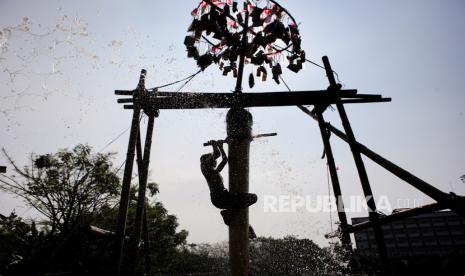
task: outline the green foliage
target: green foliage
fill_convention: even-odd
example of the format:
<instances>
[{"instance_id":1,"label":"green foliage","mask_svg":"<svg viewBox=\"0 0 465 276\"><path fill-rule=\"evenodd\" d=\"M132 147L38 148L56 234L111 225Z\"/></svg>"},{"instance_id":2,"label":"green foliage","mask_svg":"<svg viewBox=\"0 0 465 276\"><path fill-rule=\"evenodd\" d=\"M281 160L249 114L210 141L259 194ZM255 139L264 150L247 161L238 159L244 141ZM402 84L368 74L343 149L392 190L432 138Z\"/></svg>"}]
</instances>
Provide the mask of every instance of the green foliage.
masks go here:
<instances>
[{"instance_id":1,"label":"green foliage","mask_svg":"<svg viewBox=\"0 0 465 276\"><path fill-rule=\"evenodd\" d=\"M174 265L183 247L186 243L188 232L184 230L177 231L178 226L177 217L168 213L168 211L161 202L148 198L146 208L147 221L150 250L150 255L152 271L169 271ZM115 229L116 225L116 220L118 212L118 208L113 208L107 205L102 207L93 217L93 224L104 229ZM129 202L126 236L131 237L133 233L133 228L137 202L136 189L132 189ZM149 194L154 196L159 191L157 183L148 183ZM142 266L144 259L142 253L140 260ZM126 256L127 259L134 256Z\"/></svg>"},{"instance_id":2,"label":"green foliage","mask_svg":"<svg viewBox=\"0 0 465 276\"><path fill-rule=\"evenodd\" d=\"M74 275L110 275L114 266L111 246L114 237L111 233L104 236L96 234L90 231L90 224L110 231L114 229L119 207L106 204L94 212L93 217L86 217L71 231L67 234L52 234L48 232L41 232L36 229L34 224L27 224L13 214L9 217L4 218L0 227L0 265L4 269L0 271L0 275L30 275L63 272L70 272ZM151 263L152 271L167 275L173 275L172 271L179 271L182 267L183 260L200 260L193 254L188 255L185 249L188 232L184 230L178 231L178 225L177 218L173 215L169 214L163 204L152 199L147 205L147 214ZM133 189L129 207L127 229L126 234L129 238L132 234L136 204L136 189ZM158 189L156 184L152 183L151 186L154 191ZM141 266L144 260L143 254L141 260ZM133 256L125 256L129 258Z\"/></svg>"},{"instance_id":3,"label":"green foliage","mask_svg":"<svg viewBox=\"0 0 465 276\"><path fill-rule=\"evenodd\" d=\"M26 223L13 212L7 217L1 215L0 222L0 275L24 275L24 267L33 264L38 254L38 248L42 247L45 241L45 233L38 230L34 221L30 224Z\"/></svg>"},{"instance_id":4,"label":"green foliage","mask_svg":"<svg viewBox=\"0 0 465 276\"><path fill-rule=\"evenodd\" d=\"M118 213L118 206L116 202L119 192L119 180L111 162L112 154L93 154L90 147L86 145L78 145L71 150L64 149L53 154L31 155L31 165L20 168L7 153L3 151L13 168L14 175L0 175L0 189L21 197L28 204L44 215L46 219L45 224L50 226L38 231L33 223L28 225L14 214L2 218L0 226L0 275L31 275L51 273L71 273L75 275L107 275L111 273L114 266L111 246L114 236L111 231L114 231ZM188 232L184 230L178 231L178 224L176 216L169 214L163 204L153 199L159 191L157 183L149 183L146 210L147 217L152 271L157 271L163 274L178 267L180 257L184 254ZM131 192L126 233L128 237L132 236L137 196L137 189L133 188ZM91 231L90 224L109 231L107 235L97 235Z\"/></svg>"},{"instance_id":5,"label":"green foliage","mask_svg":"<svg viewBox=\"0 0 465 276\"><path fill-rule=\"evenodd\" d=\"M0 189L20 197L28 204L45 216L50 224L51 232L65 232L73 228L81 216L90 214L117 197L119 190L119 179L114 170L111 161L112 154L92 154L90 146L81 144L76 146L72 150L64 149L54 154L38 155L31 155L31 165L23 168L18 167L10 156L3 150L5 155L14 169L15 175L0 177Z\"/></svg>"}]
</instances>

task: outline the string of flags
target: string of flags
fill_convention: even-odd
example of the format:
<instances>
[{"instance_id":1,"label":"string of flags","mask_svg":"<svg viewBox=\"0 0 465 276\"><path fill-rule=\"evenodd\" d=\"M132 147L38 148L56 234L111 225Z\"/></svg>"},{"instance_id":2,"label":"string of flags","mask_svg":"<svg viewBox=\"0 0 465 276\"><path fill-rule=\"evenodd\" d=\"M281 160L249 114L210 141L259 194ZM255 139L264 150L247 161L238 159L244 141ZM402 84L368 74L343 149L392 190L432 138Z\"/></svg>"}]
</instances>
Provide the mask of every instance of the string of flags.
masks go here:
<instances>
[{"instance_id":1,"label":"string of flags","mask_svg":"<svg viewBox=\"0 0 465 276\"><path fill-rule=\"evenodd\" d=\"M193 20L187 31L191 34L186 36L184 41L187 51L187 56L196 60L198 66L202 71L213 64L217 64L225 77L231 74L236 78L238 74L237 61L242 52L245 56L245 64L255 65L255 73L249 74L249 85L251 89L255 84L255 76L263 82L267 80L270 71L274 81L279 85L282 72L281 62L287 63L287 68L293 72L297 73L302 69L306 59L305 52L301 47L301 38L297 23L287 11L274 1L260 1L257 5L245 0L240 6L237 0L204 0L192 12ZM244 28L248 28L245 48L243 43ZM202 47L205 43L208 47ZM246 23L247 14L249 19ZM262 2L266 3L260 6Z\"/></svg>"}]
</instances>

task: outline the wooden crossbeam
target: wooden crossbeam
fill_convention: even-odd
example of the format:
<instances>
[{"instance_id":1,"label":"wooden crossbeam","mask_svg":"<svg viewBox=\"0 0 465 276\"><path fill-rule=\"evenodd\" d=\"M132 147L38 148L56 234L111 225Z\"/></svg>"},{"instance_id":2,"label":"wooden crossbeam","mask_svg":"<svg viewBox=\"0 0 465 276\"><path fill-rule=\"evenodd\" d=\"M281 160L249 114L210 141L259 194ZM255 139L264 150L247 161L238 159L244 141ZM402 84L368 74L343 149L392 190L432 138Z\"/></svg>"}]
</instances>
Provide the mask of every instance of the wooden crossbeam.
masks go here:
<instances>
[{"instance_id":1,"label":"wooden crossbeam","mask_svg":"<svg viewBox=\"0 0 465 276\"><path fill-rule=\"evenodd\" d=\"M151 90L146 90L146 93L153 93L159 96L187 96L206 95L229 94L232 92L174 92L158 91L153 89ZM124 96L131 96L138 90L136 89L132 90L115 90L115 95ZM359 90L356 89L345 89L340 91L343 96L356 96ZM305 90L303 91L294 91L291 93L303 93L307 92L314 93L324 93L328 90ZM253 92L255 93L248 92L245 94L256 94L277 93L289 93L289 91L279 91L269 92L261 91L259 92ZM366 95L374 95L372 94L363 94Z\"/></svg>"},{"instance_id":2,"label":"wooden crossbeam","mask_svg":"<svg viewBox=\"0 0 465 276\"><path fill-rule=\"evenodd\" d=\"M210 93L188 92L164 92L160 91L155 93L157 97L181 97L190 96L194 97L199 94L203 95L207 95L226 94L226 92L218 93ZM358 91L355 89L351 89L349 90L342 90L341 98L352 98L375 99L380 99L383 97L378 94L357 94ZM291 93L326 93L328 90L314 90L312 91L294 91ZM278 91L276 92L262 92L246 93L249 94L264 94L289 93L289 91L284 91L282 92Z\"/></svg>"},{"instance_id":3,"label":"wooden crossbeam","mask_svg":"<svg viewBox=\"0 0 465 276\"><path fill-rule=\"evenodd\" d=\"M366 94L357 94L357 90L342 90L339 94L329 93L325 90L317 91L283 92L247 93L240 94L226 93L180 93L166 92L142 93L141 97L141 104L144 109L156 108L157 109L192 109L215 108L230 108L236 106L247 107L262 107L285 106L334 104L339 96L342 98L344 103L359 103L388 102L392 100L389 98L384 98L380 95ZM133 109L133 98L127 98L125 99L118 99L118 103L131 103L123 107L126 109ZM129 95L128 91L115 91L119 95Z\"/></svg>"}]
</instances>

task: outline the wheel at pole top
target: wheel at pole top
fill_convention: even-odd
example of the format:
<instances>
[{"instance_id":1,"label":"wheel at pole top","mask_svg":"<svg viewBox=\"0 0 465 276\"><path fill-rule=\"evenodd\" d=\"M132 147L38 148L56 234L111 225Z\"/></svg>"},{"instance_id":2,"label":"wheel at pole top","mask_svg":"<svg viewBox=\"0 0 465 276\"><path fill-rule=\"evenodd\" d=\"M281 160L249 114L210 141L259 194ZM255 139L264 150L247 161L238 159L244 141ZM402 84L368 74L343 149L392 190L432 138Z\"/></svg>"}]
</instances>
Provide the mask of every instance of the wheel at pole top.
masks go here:
<instances>
[{"instance_id":1,"label":"wheel at pole top","mask_svg":"<svg viewBox=\"0 0 465 276\"><path fill-rule=\"evenodd\" d=\"M305 52L301 48L301 38L297 23L292 15L274 0L248 1L224 0L204 0L192 11L193 21L188 30L189 34L185 39L184 43L187 49L188 57L195 59L200 69L204 70L214 63L218 65L224 76L230 75L237 77L238 71L237 64L241 54L245 54L245 64L254 65L254 72L249 75L249 85L252 89L255 83L254 75L264 81L268 79L269 71L274 81L279 84L283 66L296 73L301 70L306 59ZM247 42L244 50L243 43L244 28L247 28Z\"/></svg>"}]
</instances>

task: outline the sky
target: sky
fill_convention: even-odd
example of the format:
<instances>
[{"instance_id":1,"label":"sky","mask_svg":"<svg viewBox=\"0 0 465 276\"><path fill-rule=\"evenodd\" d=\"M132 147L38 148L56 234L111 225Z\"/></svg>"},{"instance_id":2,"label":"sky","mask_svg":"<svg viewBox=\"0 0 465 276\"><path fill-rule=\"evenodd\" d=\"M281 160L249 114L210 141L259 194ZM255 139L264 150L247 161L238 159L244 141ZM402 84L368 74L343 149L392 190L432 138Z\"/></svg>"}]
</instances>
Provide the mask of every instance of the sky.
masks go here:
<instances>
[{"instance_id":1,"label":"sky","mask_svg":"<svg viewBox=\"0 0 465 276\"><path fill-rule=\"evenodd\" d=\"M20 164L26 164L30 153L49 153L81 143L88 143L96 151L117 152L114 163L117 168L125 160L128 132L111 144L107 144L129 127L132 114L116 103L115 89L132 89L136 86L141 68L147 69L147 87L153 87L186 77L197 70L194 61L186 57L183 41L197 1L184 0L170 1L79 1L57 0L42 1L0 0L0 126L0 145ZM321 57L327 55L345 88L359 89L359 93L375 93L392 98L392 102L345 106L358 141L442 190L465 195L465 184L459 180L465 172L464 88L465 50L465 2L459 0L437 1L430 0L394 1L321 1L291 0L282 2L300 24L303 46L309 59L321 64ZM254 141L251 147L250 174L250 191L258 194L259 202L250 208L250 221L258 235L278 237L289 235L311 239L322 245L329 243L323 236L335 228L336 213L306 211L271 213L264 211L264 196L328 196L328 179L319 130L315 123L295 107L252 108L254 133L278 132L278 136ZM189 231L188 242L219 242L227 239L227 231L218 212L210 203L208 188L199 169L199 156L209 150L201 145L208 140L226 138L225 110L191 110L187 111L163 111L156 121L149 178L161 185L159 198L169 211L178 217L181 228ZM375 198L387 197L392 208L431 203L430 199L367 159L364 158ZM344 196L363 195L349 147L333 136L332 143ZM324 90L329 84L323 70L308 64L298 75L285 69L283 77L293 90ZM211 66L185 87L183 91L212 92L231 92L236 80L222 76L218 68ZM0 196L0 213L7 214L13 210L26 218L36 218L37 214L18 199L2 192ZM285 87L268 80L244 92L284 91ZM337 112L328 110L325 114L327 120L341 129ZM366 212L348 212L349 217L365 216ZM1 155L0 163L7 164Z\"/></svg>"}]
</instances>

